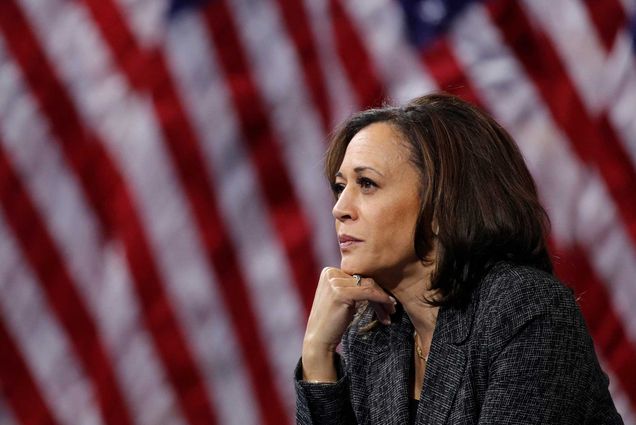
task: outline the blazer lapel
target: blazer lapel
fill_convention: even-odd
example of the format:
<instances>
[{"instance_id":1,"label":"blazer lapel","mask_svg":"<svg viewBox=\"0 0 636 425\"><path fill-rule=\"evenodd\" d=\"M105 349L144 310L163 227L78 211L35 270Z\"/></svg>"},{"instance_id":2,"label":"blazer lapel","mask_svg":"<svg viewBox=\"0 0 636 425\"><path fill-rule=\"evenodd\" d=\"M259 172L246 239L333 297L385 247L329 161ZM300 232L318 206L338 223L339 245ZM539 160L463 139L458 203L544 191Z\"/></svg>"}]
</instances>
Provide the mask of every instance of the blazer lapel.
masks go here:
<instances>
[{"instance_id":1,"label":"blazer lapel","mask_svg":"<svg viewBox=\"0 0 636 425\"><path fill-rule=\"evenodd\" d=\"M427 367L423 389L419 403L416 423L420 424L441 425L447 423L447 419L463 377L466 364L466 355L460 348L450 344L446 344L437 348L435 353L431 354Z\"/></svg>"},{"instance_id":2,"label":"blazer lapel","mask_svg":"<svg viewBox=\"0 0 636 425\"><path fill-rule=\"evenodd\" d=\"M413 326L405 311L399 306L398 311L393 317L394 323L389 326L382 326L373 333L373 337L359 355L369 355L365 376L366 382L364 386L369 391L366 408L361 417L363 423L386 425L402 425L409 422L409 394L410 374L413 358ZM457 392L463 379L467 362L467 357L463 343L469 336L474 314L474 302L465 310L440 308L434 333L417 414L417 423L431 425L446 423ZM369 412L379 412L373 415Z\"/></svg>"},{"instance_id":3,"label":"blazer lapel","mask_svg":"<svg viewBox=\"0 0 636 425\"><path fill-rule=\"evenodd\" d=\"M436 327L432 340L430 353L424 379L424 383L419 404L416 423L431 425L446 423L457 392L464 376L467 359L463 342L468 337L472 323L473 312L471 307L466 311L444 308L440 308L438 315Z\"/></svg>"},{"instance_id":4,"label":"blazer lapel","mask_svg":"<svg viewBox=\"0 0 636 425\"><path fill-rule=\"evenodd\" d=\"M410 363L412 359L412 336L413 328L406 313L402 312L394 317L394 324L382 327L376 333L373 343L376 350L369 362L369 369L366 375L368 380L366 387L370 389L369 400L369 408L375 412L380 412L379 416L372 416L368 423L387 425L400 425L408 423L409 415L409 383Z\"/></svg>"}]
</instances>

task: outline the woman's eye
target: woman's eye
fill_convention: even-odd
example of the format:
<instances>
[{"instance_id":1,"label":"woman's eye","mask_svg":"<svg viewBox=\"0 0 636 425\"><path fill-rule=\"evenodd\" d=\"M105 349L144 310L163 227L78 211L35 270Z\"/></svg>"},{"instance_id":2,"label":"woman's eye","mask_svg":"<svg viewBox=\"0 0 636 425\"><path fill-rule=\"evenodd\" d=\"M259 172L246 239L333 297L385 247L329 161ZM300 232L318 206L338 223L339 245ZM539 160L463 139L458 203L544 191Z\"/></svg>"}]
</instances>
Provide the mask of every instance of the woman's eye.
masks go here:
<instances>
[{"instance_id":1,"label":"woman's eye","mask_svg":"<svg viewBox=\"0 0 636 425\"><path fill-rule=\"evenodd\" d=\"M376 183L370 179L368 178L362 177L357 180L358 185L364 190L369 190L374 188L377 187Z\"/></svg>"},{"instance_id":2,"label":"woman's eye","mask_svg":"<svg viewBox=\"0 0 636 425\"><path fill-rule=\"evenodd\" d=\"M344 189L344 184L342 183L334 183L330 186L332 187L332 191L336 197L340 197L339 196L342 192Z\"/></svg>"}]
</instances>

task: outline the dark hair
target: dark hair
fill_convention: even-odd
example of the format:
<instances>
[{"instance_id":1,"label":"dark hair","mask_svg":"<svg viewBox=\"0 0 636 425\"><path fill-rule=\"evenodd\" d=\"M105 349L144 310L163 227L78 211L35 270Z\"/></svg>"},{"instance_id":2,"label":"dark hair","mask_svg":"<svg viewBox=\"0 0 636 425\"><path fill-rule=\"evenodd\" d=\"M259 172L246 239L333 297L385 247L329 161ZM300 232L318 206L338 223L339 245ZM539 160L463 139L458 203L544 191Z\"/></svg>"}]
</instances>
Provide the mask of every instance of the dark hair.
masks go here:
<instances>
[{"instance_id":1,"label":"dark hair","mask_svg":"<svg viewBox=\"0 0 636 425\"><path fill-rule=\"evenodd\" d=\"M421 204L413 244L419 260L427 261L435 241L438 245L432 284L438 296L428 302L434 305L460 307L467 303L474 287L495 263L502 260L533 266L552 274L552 264L547 250L546 237L549 227L549 219L538 199L535 184L513 139L495 120L477 108L454 96L446 94L430 94L413 100L403 107L385 107L363 111L353 115L336 132L326 153L325 166L326 177L332 185L348 145L356 133L372 123L383 122L390 124L403 138L411 153L410 159L421 176Z\"/></svg>"}]
</instances>

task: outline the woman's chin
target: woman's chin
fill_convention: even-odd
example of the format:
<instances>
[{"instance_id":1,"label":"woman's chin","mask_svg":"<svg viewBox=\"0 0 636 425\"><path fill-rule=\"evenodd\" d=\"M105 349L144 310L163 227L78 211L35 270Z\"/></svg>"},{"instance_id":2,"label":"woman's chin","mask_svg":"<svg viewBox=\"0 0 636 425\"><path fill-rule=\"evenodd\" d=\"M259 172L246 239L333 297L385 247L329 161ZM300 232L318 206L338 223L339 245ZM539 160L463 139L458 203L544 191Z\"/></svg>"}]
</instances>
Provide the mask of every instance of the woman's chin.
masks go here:
<instances>
[{"instance_id":1,"label":"woman's chin","mask_svg":"<svg viewBox=\"0 0 636 425\"><path fill-rule=\"evenodd\" d=\"M347 260L343 258L342 260L341 258L340 268L342 272L352 275L356 273L357 273L354 268L352 262Z\"/></svg>"},{"instance_id":2,"label":"woman's chin","mask_svg":"<svg viewBox=\"0 0 636 425\"><path fill-rule=\"evenodd\" d=\"M368 267L363 264L343 258L341 261L341 265L340 267L341 271L350 275L357 274L364 276L369 276L370 271Z\"/></svg>"}]
</instances>

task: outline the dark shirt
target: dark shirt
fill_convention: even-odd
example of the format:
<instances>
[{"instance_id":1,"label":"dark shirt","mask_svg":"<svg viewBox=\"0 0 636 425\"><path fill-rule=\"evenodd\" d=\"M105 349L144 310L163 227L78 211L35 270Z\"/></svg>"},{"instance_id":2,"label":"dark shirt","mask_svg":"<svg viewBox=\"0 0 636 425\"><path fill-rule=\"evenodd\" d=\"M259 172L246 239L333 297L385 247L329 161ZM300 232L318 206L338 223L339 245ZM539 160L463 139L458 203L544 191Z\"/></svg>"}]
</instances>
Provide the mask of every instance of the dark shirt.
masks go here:
<instances>
[{"instance_id":1,"label":"dark shirt","mask_svg":"<svg viewBox=\"0 0 636 425\"><path fill-rule=\"evenodd\" d=\"M419 400L411 398L409 404L409 425L415 425L416 421L416 416L419 403Z\"/></svg>"}]
</instances>

